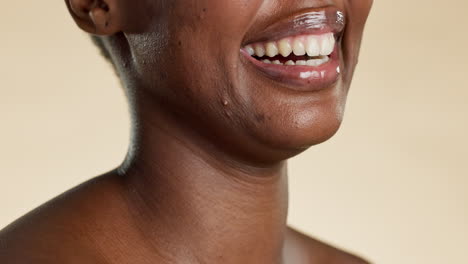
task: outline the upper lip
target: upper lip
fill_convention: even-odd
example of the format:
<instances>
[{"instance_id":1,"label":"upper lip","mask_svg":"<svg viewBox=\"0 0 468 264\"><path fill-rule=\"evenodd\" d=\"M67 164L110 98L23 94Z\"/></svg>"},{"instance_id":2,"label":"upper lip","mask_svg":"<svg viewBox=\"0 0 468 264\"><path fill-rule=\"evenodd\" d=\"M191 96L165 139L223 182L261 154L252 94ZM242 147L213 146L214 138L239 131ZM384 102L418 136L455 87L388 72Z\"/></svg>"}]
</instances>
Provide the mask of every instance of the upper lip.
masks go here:
<instances>
[{"instance_id":1,"label":"upper lip","mask_svg":"<svg viewBox=\"0 0 468 264\"><path fill-rule=\"evenodd\" d=\"M257 42L271 41L278 40L285 37L297 35L318 34L331 32L340 35L344 30L346 23L345 12L333 6L328 6L328 7L308 9L304 9L298 12L286 16L256 33L251 38L247 38L243 43L243 46Z\"/></svg>"}]
</instances>

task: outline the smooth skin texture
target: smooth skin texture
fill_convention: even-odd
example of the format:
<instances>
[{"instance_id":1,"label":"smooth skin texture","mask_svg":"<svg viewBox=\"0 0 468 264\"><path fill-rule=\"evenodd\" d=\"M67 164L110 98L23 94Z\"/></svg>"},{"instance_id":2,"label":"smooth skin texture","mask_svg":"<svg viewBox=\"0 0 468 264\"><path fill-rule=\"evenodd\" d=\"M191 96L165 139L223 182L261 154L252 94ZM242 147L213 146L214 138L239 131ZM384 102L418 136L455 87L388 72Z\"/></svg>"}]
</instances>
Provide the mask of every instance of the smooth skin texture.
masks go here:
<instances>
[{"instance_id":1,"label":"smooth skin texture","mask_svg":"<svg viewBox=\"0 0 468 264\"><path fill-rule=\"evenodd\" d=\"M347 94L357 60L363 30L372 2L368 0L94 0L65 0L71 15L82 30L99 36L110 53L129 100L132 117L132 139L126 159L118 168L72 189L19 219L0 232L0 263L134 263L233 263L258 264L287 263L291 264L334 263L368 263L362 259L315 240L287 227L286 222L288 203L287 178L287 159L333 136L341 124ZM301 11L331 5L341 8L347 15L347 25L342 46L344 67L340 81L333 87L319 92L299 93L284 89L280 83L260 78L240 55L240 48L267 26L284 17Z\"/></svg>"}]
</instances>

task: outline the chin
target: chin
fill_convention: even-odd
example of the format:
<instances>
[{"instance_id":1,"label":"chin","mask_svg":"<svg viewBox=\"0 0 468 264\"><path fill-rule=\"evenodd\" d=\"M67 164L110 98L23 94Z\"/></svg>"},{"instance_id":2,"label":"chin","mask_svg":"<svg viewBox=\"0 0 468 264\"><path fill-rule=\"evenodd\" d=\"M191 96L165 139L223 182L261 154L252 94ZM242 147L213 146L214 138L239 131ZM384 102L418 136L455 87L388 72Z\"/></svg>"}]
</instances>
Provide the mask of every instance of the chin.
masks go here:
<instances>
[{"instance_id":1,"label":"chin","mask_svg":"<svg viewBox=\"0 0 468 264\"><path fill-rule=\"evenodd\" d=\"M335 100L310 103L312 105L306 105L299 108L295 107L288 109L281 109L281 112L272 112L259 124L257 119L256 126L251 127L251 134L255 135L256 140L260 142L263 146L267 146L271 151L277 153L276 159L283 160L296 156L310 147L325 142L336 134L341 125L343 117L344 104L338 104Z\"/></svg>"},{"instance_id":2,"label":"chin","mask_svg":"<svg viewBox=\"0 0 468 264\"><path fill-rule=\"evenodd\" d=\"M272 160L268 162L275 162L289 159L301 153L310 147L325 142L336 134L342 123L346 97L337 97L335 92L335 96L321 97L319 101L315 96L306 101L302 95L302 101L295 101L295 103L280 107L270 105L276 100L269 100L269 108L265 105L260 104L255 107L257 111L253 111L248 123L243 126L248 128L247 134L251 135L254 141L258 142L262 146L263 151L259 151L257 156L263 156ZM265 113L264 109L270 109Z\"/></svg>"}]
</instances>

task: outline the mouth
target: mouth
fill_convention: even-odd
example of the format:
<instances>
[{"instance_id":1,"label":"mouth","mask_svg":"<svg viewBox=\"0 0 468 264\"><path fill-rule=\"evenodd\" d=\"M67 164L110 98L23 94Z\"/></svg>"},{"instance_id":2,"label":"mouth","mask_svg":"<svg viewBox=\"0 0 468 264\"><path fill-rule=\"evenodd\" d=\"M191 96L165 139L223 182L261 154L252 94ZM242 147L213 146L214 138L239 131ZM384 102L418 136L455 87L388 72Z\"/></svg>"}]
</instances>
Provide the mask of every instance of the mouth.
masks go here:
<instances>
[{"instance_id":1,"label":"mouth","mask_svg":"<svg viewBox=\"0 0 468 264\"><path fill-rule=\"evenodd\" d=\"M310 10L288 17L269 27L254 41L250 41L241 48L241 54L260 74L268 78L281 83L294 90L303 91L315 91L333 87L340 77L341 38L345 25L344 13L336 8L329 7L319 10Z\"/></svg>"}]
</instances>

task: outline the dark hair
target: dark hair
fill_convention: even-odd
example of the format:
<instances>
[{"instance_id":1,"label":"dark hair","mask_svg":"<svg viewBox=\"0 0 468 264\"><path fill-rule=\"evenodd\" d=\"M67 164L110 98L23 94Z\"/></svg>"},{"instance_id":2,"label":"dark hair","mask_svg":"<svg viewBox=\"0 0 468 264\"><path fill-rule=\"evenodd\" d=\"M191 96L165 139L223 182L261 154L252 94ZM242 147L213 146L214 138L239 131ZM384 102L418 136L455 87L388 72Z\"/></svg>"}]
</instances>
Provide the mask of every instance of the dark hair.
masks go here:
<instances>
[{"instance_id":1,"label":"dark hair","mask_svg":"<svg viewBox=\"0 0 468 264\"><path fill-rule=\"evenodd\" d=\"M119 77L119 72L118 72L115 64L114 63L110 53L105 44L102 38L98 36L94 35L90 35L90 37L92 41L98 49L100 53L105 59L107 62L111 64L115 74L116 74L119 80L121 81L122 87L124 86L121 79Z\"/></svg>"},{"instance_id":2,"label":"dark hair","mask_svg":"<svg viewBox=\"0 0 468 264\"><path fill-rule=\"evenodd\" d=\"M91 39L93 42L98 48L101 54L108 62L112 63L112 59L110 54L106 47L105 47L104 43L101 38L95 35L91 35Z\"/></svg>"}]
</instances>

